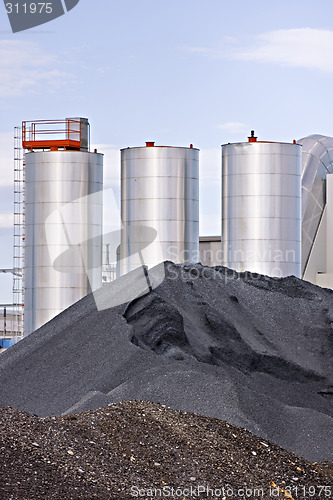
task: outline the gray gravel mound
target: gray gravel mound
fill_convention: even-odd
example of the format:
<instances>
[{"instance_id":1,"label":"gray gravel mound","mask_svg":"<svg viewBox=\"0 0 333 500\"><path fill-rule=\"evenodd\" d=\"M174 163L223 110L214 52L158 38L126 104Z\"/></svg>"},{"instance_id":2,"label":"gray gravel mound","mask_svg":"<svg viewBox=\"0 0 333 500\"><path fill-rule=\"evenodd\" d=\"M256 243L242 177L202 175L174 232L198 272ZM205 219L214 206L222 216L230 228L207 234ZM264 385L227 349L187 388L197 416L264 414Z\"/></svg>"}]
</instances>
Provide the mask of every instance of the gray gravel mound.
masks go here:
<instances>
[{"instance_id":1,"label":"gray gravel mound","mask_svg":"<svg viewBox=\"0 0 333 500\"><path fill-rule=\"evenodd\" d=\"M165 262L165 280L155 289L123 305L98 311L92 294L84 298L0 356L1 404L42 416L48 416L81 412L125 400L146 400L168 405L172 408L218 418L246 429L312 461L333 461L332 367L333 363L333 292L292 277L279 279L245 273L239 274L222 267L210 268L199 265L181 266ZM119 284L112 283L98 291L100 302L106 303L119 289Z\"/></svg>"}]
</instances>

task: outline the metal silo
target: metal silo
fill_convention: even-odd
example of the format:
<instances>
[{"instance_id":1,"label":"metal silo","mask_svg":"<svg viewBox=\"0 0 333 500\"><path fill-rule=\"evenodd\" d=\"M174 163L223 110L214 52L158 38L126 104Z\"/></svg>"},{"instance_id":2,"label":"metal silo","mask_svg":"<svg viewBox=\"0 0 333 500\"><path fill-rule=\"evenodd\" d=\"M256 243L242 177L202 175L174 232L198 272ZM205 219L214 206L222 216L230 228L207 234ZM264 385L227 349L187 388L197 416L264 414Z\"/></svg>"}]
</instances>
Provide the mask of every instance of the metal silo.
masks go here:
<instances>
[{"instance_id":1,"label":"metal silo","mask_svg":"<svg viewBox=\"0 0 333 500\"><path fill-rule=\"evenodd\" d=\"M50 122L23 122L23 147L29 150L25 156L25 210L26 216L25 239L25 274L24 334L26 335L38 328L91 291L101 286L102 256L102 199L103 177L103 155L96 152L90 153L87 146L88 136L88 123L86 119L77 118Z\"/></svg>"},{"instance_id":2,"label":"metal silo","mask_svg":"<svg viewBox=\"0 0 333 500\"><path fill-rule=\"evenodd\" d=\"M298 144L257 141L253 131L249 141L244 143L226 144L222 146L222 238L224 265L239 272L248 271L276 277L291 275L301 277L301 160L302 148Z\"/></svg>"},{"instance_id":3,"label":"metal silo","mask_svg":"<svg viewBox=\"0 0 333 500\"><path fill-rule=\"evenodd\" d=\"M120 274L124 274L144 264L151 267L165 260L171 260L177 263L186 263L197 262L199 246L199 150L195 148L156 146L150 142L144 147L121 149L121 206L122 232L120 258Z\"/></svg>"}]
</instances>

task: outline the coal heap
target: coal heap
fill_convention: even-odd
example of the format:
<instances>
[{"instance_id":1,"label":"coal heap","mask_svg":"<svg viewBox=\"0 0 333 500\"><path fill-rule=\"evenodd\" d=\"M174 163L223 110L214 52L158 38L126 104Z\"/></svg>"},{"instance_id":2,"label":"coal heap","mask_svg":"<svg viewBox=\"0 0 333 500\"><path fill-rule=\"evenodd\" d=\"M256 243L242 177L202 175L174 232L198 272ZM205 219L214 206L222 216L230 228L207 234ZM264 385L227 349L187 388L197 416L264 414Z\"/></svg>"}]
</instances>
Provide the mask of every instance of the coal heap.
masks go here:
<instances>
[{"instance_id":1,"label":"coal heap","mask_svg":"<svg viewBox=\"0 0 333 500\"><path fill-rule=\"evenodd\" d=\"M93 409L122 401L145 400L163 404L175 409L217 418L246 429L311 461L333 461L332 375L333 357L333 292L293 277L279 279L245 273L239 274L222 267L211 268L200 265L187 266L164 262L165 278L159 286L126 303L115 307L98 310L95 299L108 305L119 291L119 280L84 298L0 356L1 404L41 416L65 415Z\"/></svg>"}]
</instances>

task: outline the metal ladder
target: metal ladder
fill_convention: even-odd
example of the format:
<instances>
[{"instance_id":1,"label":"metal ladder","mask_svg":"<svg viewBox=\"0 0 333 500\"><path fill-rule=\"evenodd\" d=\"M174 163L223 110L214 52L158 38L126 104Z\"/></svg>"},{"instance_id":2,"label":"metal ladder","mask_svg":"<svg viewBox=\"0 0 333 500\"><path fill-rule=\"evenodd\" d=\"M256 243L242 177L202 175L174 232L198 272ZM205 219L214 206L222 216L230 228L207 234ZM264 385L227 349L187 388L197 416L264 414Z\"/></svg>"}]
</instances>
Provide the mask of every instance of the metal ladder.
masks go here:
<instances>
[{"instance_id":1,"label":"metal ladder","mask_svg":"<svg viewBox=\"0 0 333 500\"><path fill-rule=\"evenodd\" d=\"M25 169L24 154L22 146L22 142L21 127L15 127L14 132L14 231L13 254L13 295L14 317L13 333L17 341L23 337L24 299L24 254L25 232Z\"/></svg>"}]
</instances>

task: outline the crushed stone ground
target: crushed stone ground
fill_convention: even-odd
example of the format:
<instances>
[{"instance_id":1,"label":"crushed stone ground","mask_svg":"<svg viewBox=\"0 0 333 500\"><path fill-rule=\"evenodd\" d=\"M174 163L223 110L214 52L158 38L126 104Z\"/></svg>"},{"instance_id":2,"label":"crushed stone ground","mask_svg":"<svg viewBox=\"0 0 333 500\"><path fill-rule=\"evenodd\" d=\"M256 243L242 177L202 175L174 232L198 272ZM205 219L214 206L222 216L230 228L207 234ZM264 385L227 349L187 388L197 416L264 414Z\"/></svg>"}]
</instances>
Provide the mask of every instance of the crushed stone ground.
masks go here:
<instances>
[{"instance_id":1,"label":"crushed stone ground","mask_svg":"<svg viewBox=\"0 0 333 500\"><path fill-rule=\"evenodd\" d=\"M311 463L243 429L215 419L173 410L163 405L140 401L112 404L105 408L74 415L41 418L1 406L0 498L8 500L30 500L53 499L80 500L99 499L127 500L133 498L184 498L288 498L298 499L327 498L333 494L333 464L317 464Z\"/></svg>"}]
</instances>

